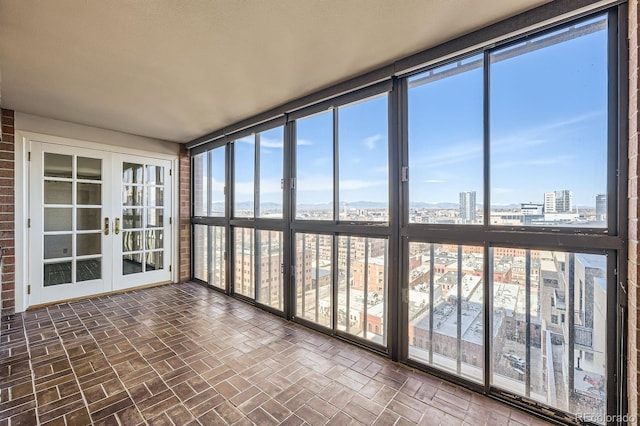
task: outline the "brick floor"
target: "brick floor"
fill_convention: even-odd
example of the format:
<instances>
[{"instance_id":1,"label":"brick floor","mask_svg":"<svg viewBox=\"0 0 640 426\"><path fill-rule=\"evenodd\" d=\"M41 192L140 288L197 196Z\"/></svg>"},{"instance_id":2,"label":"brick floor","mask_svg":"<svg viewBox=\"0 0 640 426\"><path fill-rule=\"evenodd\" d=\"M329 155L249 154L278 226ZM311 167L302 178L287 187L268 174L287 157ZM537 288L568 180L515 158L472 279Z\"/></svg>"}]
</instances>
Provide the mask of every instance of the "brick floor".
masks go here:
<instances>
[{"instance_id":1,"label":"brick floor","mask_svg":"<svg viewBox=\"0 0 640 426\"><path fill-rule=\"evenodd\" d=\"M415 424L430 425L537 425L543 422L491 400L427 375L416 372L376 355L333 338L312 331L195 284L188 283L153 288L57 305L16 315L2 323L0 347L0 425L138 425L200 425L229 424L346 425L350 424L397 425Z\"/></svg>"}]
</instances>

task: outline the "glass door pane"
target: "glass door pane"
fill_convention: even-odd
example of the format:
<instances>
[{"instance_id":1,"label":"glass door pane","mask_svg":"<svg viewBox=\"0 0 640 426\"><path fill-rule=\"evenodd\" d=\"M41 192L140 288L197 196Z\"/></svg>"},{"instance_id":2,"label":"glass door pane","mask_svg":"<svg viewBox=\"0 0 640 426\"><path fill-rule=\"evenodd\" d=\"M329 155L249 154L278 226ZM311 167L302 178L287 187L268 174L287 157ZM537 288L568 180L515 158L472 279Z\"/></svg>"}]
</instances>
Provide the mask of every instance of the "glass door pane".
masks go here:
<instances>
[{"instance_id":1,"label":"glass door pane","mask_svg":"<svg viewBox=\"0 0 640 426\"><path fill-rule=\"evenodd\" d=\"M553 251L547 251L494 247L493 252L493 283L494 295L493 308L494 328L497 332L494 341L492 382L497 387L571 413L580 413L584 418L605 419L606 382L607 260L606 255Z\"/></svg>"},{"instance_id":2,"label":"glass door pane","mask_svg":"<svg viewBox=\"0 0 640 426\"><path fill-rule=\"evenodd\" d=\"M193 225L193 276L197 279L206 282L208 281L209 272L208 249L208 234L206 225Z\"/></svg>"},{"instance_id":3,"label":"glass door pane","mask_svg":"<svg viewBox=\"0 0 640 426\"><path fill-rule=\"evenodd\" d=\"M145 211L144 206L144 192L145 188L143 177L144 165L140 164L124 162L122 166L122 175L123 190L122 194L123 219L122 271L124 275L139 273L143 272L143 256L144 252L143 241Z\"/></svg>"},{"instance_id":4,"label":"glass door pane","mask_svg":"<svg viewBox=\"0 0 640 426\"><path fill-rule=\"evenodd\" d=\"M297 233L295 241L296 316L316 323L331 328L332 324L333 299L332 294L333 273L332 256L333 236L327 235Z\"/></svg>"},{"instance_id":5,"label":"glass door pane","mask_svg":"<svg viewBox=\"0 0 640 426\"><path fill-rule=\"evenodd\" d=\"M168 267L169 257L170 226L169 221L171 198L171 189L169 173L170 162L164 160L121 155L117 163L121 192L119 196L119 211L115 218L114 233L117 239L116 255L119 261L116 277L127 278L114 281L115 288L125 288L170 280L171 275Z\"/></svg>"},{"instance_id":6,"label":"glass door pane","mask_svg":"<svg viewBox=\"0 0 640 426\"><path fill-rule=\"evenodd\" d=\"M29 193L31 227L30 232L30 279L32 283L32 294L29 300L30 304L46 303L89 295L105 291L105 279L109 275L104 257L105 247L110 245L108 219L104 199L109 187L108 178L105 174L110 155L106 153L37 142L30 142L32 158Z\"/></svg>"},{"instance_id":7,"label":"glass door pane","mask_svg":"<svg viewBox=\"0 0 640 426\"><path fill-rule=\"evenodd\" d=\"M421 243L409 243L409 317L408 330L409 358L450 372L478 382L482 382L484 367L484 320L483 315L484 285L483 280L484 272L483 247L449 244Z\"/></svg>"},{"instance_id":8,"label":"glass door pane","mask_svg":"<svg viewBox=\"0 0 640 426\"><path fill-rule=\"evenodd\" d=\"M255 259L254 230L249 228L234 228L235 269L234 282L234 293L242 295L254 299L255 289Z\"/></svg>"},{"instance_id":9,"label":"glass door pane","mask_svg":"<svg viewBox=\"0 0 640 426\"><path fill-rule=\"evenodd\" d=\"M226 289L226 239L225 228L220 226L210 226L209 229L210 255L209 280L209 284L220 289Z\"/></svg>"},{"instance_id":10,"label":"glass door pane","mask_svg":"<svg viewBox=\"0 0 640 426\"><path fill-rule=\"evenodd\" d=\"M338 286L337 329L345 332L374 342L386 347L386 335L387 285L388 239L345 236L338 236Z\"/></svg>"},{"instance_id":11,"label":"glass door pane","mask_svg":"<svg viewBox=\"0 0 640 426\"><path fill-rule=\"evenodd\" d=\"M281 311L284 303L283 296L284 291L283 286L283 275L282 271L284 266L283 253L284 246L283 233L278 231L257 230L258 264L257 276L258 290L257 301Z\"/></svg>"},{"instance_id":12,"label":"glass door pane","mask_svg":"<svg viewBox=\"0 0 640 426\"><path fill-rule=\"evenodd\" d=\"M43 152L43 182L44 194L42 207L44 251L43 282L44 287L94 280L102 278L102 232L100 220L102 213L102 159L90 158L69 154ZM91 179L91 183L85 182L87 177Z\"/></svg>"}]
</instances>

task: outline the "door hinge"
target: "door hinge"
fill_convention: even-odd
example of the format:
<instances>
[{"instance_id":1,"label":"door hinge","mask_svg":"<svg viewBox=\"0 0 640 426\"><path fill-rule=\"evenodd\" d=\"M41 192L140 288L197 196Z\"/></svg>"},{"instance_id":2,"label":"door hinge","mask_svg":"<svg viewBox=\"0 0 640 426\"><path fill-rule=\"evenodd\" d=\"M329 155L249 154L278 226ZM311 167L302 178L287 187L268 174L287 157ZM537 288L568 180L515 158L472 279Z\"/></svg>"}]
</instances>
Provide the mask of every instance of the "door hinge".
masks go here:
<instances>
[{"instance_id":1,"label":"door hinge","mask_svg":"<svg viewBox=\"0 0 640 426\"><path fill-rule=\"evenodd\" d=\"M169 176L172 176L172 169L169 169Z\"/></svg>"},{"instance_id":2,"label":"door hinge","mask_svg":"<svg viewBox=\"0 0 640 426\"><path fill-rule=\"evenodd\" d=\"M27 220L27 227L30 228L31 226L31 220L29 217Z\"/></svg>"},{"instance_id":3,"label":"door hinge","mask_svg":"<svg viewBox=\"0 0 640 426\"><path fill-rule=\"evenodd\" d=\"M285 266L283 262L280 266L280 273L283 274L285 273Z\"/></svg>"},{"instance_id":4,"label":"door hinge","mask_svg":"<svg viewBox=\"0 0 640 426\"><path fill-rule=\"evenodd\" d=\"M30 295L31 293L31 285L27 285L27 295Z\"/></svg>"},{"instance_id":5,"label":"door hinge","mask_svg":"<svg viewBox=\"0 0 640 426\"><path fill-rule=\"evenodd\" d=\"M28 152L28 154L27 158L28 156L27 160L30 161L31 161L31 152Z\"/></svg>"},{"instance_id":6,"label":"door hinge","mask_svg":"<svg viewBox=\"0 0 640 426\"><path fill-rule=\"evenodd\" d=\"M173 271L172 270L172 265L169 265L169 272Z\"/></svg>"},{"instance_id":7,"label":"door hinge","mask_svg":"<svg viewBox=\"0 0 640 426\"><path fill-rule=\"evenodd\" d=\"M408 166L403 166L401 169L401 182L408 182Z\"/></svg>"},{"instance_id":8,"label":"door hinge","mask_svg":"<svg viewBox=\"0 0 640 426\"><path fill-rule=\"evenodd\" d=\"M296 178L291 178L290 189L295 189L295 184Z\"/></svg>"},{"instance_id":9,"label":"door hinge","mask_svg":"<svg viewBox=\"0 0 640 426\"><path fill-rule=\"evenodd\" d=\"M169 223L171 226L172 222L172 217L169 217Z\"/></svg>"}]
</instances>

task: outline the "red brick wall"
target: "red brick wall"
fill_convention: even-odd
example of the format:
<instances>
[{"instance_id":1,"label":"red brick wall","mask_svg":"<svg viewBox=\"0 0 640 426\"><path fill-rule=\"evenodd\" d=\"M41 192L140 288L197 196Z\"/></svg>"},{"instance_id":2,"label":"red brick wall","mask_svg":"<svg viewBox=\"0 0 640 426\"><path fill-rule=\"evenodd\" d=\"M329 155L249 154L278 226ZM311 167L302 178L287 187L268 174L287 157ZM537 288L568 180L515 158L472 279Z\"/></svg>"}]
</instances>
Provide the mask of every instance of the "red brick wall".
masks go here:
<instances>
[{"instance_id":1,"label":"red brick wall","mask_svg":"<svg viewBox=\"0 0 640 426\"><path fill-rule=\"evenodd\" d=\"M180 153L179 164L179 281L186 281L190 279L191 240L190 209L190 157L189 150L183 147Z\"/></svg>"},{"instance_id":2,"label":"red brick wall","mask_svg":"<svg viewBox=\"0 0 640 426\"><path fill-rule=\"evenodd\" d=\"M14 191L15 187L14 176L15 167L14 156L14 111L1 108L0 113L2 129L0 141L0 245L3 249L2 284L2 300L1 315L11 314L15 312L15 215Z\"/></svg>"},{"instance_id":3,"label":"red brick wall","mask_svg":"<svg viewBox=\"0 0 640 426\"><path fill-rule=\"evenodd\" d=\"M638 289L639 262L638 205L639 198L638 179L639 174L638 163L638 137L639 133L638 120L639 107L638 102L638 88L639 84L638 63L638 6L637 1L629 1L629 8L629 195L629 209L628 213L629 223L628 294L628 307L629 311L628 324L628 376L629 414L638 417L638 387L639 383L638 376L638 359L640 355L637 336L640 326L638 319L639 294Z\"/></svg>"}]
</instances>

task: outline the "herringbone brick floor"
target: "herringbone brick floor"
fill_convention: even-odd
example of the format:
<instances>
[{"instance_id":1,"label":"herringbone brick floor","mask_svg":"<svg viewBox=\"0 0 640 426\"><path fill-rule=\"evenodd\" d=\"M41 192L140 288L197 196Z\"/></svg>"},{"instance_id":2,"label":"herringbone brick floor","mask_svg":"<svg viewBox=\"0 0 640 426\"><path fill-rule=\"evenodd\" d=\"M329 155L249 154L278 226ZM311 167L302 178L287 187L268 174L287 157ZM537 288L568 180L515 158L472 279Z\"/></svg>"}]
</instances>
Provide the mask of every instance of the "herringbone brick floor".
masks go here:
<instances>
[{"instance_id":1,"label":"herringbone brick floor","mask_svg":"<svg viewBox=\"0 0 640 426\"><path fill-rule=\"evenodd\" d=\"M2 322L0 354L0 425L139 425L287 424L292 425L404 424L443 425L537 425L543 422L481 396L393 363L386 359L333 338L317 333L195 284L190 283L152 288L57 305L16 315Z\"/></svg>"}]
</instances>

